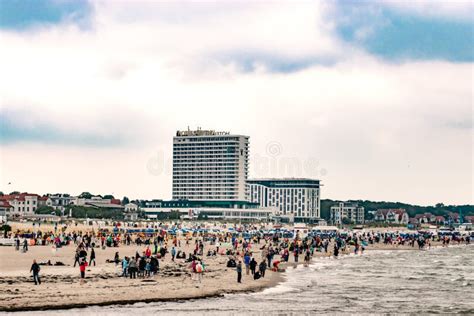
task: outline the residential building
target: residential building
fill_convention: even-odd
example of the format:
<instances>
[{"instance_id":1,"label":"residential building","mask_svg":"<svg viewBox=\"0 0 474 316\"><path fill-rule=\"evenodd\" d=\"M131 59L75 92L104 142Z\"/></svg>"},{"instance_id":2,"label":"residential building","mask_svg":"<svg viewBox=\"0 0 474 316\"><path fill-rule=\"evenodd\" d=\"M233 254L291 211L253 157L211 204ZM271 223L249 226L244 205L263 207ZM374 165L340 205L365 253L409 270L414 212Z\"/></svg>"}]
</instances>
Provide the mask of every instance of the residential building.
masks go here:
<instances>
[{"instance_id":1,"label":"residential building","mask_svg":"<svg viewBox=\"0 0 474 316\"><path fill-rule=\"evenodd\" d=\"M225 132L219 132L211 130L191 130L178 131L173 139L173 173L172 196L173 200L224 200L242 201L247 199L246 182L248 175L249 136L235 135Z\"/></svg>"},{"instance_id":2,"label":"residential building","mask_svg":"<svg viewBox=\"0 0 474 316\"><path fill-rule=\"evenodd\" d=\"M416 219L419 224L422 224L435 223L436 219L436 216L431 213L427 212L428 213L420 214L416 214L414 218Z\"/></svg>"},{"instance_id":3,"label":"residential building","mask_svg":"<svg viewBox=\"0 0 474 316\"><path fill-rule=\"evenodd\" d=\"M343 219L348 219L351 223L360 224L364 224L364 208L360 207L355 203L341 202L335 205L330 208L330 220L333 224L338 225L343 224Z\"/></svg>"},{"instance_id":4,"label":"residential building","mask_svg":"<svg viewBox=\"0 0 474 316\"><path fill-rule=\"evenodd\" d=\"M445 216L436 216L435 219L436 217L435 221L437 225L444 225L446 221L447 220L443 217Z\"/></svg>"},{"instance_id":5,"label":"residential building","mask_svg":"<svg viewBox=\"0 0 474 316\"><path fill-rule=\"evenodd\" d=\"M37 194L25 193L21 193L17 194L13 194L0 196L0 200L8 202L12 207L9 212L8 216L16 216L29 215L34 214L38 206L38 201L39 197Z\"/></svg>"},{"instance_id":6,"label":"residential building","mask_svg":"<svg viewBox=\"0 0 474 316\"><path fill-rule=\"evenodd\" d=\"M447 217L447 223L451 225L454 224L460 224L461 222L460 218L459 213L452 212L448 212Z\"/></svg>"},{"instance_id":7,"label":"residential building","mask_svg":"<svg viewBox=\"0 0 474 316\"><path fill-rule=\"evenodd\" d=\"M409 216L405 209L378 209L375 214L374 220L376 221L395 224L402 224L407 225L409 222Z\"/></svg>"},{"instance_id":8,"label":"residential building","mask_svg":"<svg viewBox=\"0 0 474 316\"><path fill-rule=\"evenodd\" d=\"M13 209L13 206L9 204L10 203L6 200L1 200L0 198L0 223L3 223L7 221L7 218Z\"/></svg>"},{"instance_id":9,"label":"residential building","mask_svg":"<svg viewBox=\"0 0 474 316\"><path fill-rule=\"evenodd\" d=\"M262 207L271 207L276 209L276 215L283 218L288 218L292 221L299 222L311 222L320 218L320 180L289 178L287 179L253 179L247 180L249 196L249 201L253 203L257 203Z\"/></svg>"},{"instance_id":10,"label":"residential building","mask_svg":"<svg viewBox=\"0 0 474 316\"><path fill-rule=\"evenodd\" d=\"M125 220L129 220L134 221L138 219L138 212L139 208L137 204L133 203L128 203L124 205L124 216Z\"/></svg>"},{"instance_id":11,"label":"residential building","mask_svg":"<svg viewBox=\"0 0 474 316\"><path fill-rule=\"evenodd\" d=\"M134 203L127 203L129 204L125 204L124 207L125 212L137 212L138 210L138 205Z\"/></svg>"},{"instance_id":12,"label":"residential building","mask_svg":"<svg viewBox=\"0 0 474 316\"><path fill-rule=\"evenodd\" d=\"M53 204L51 206L55 209L63 211L65 210L67 206L71 204L77 198L73 197L72 197L68 194L50 194L48 196L52 203Z\"/></svg>"},{"instance_id":13,"label":"residential building","mask_svg":"<svg viewBox=\"0 0 474 316\"><path fill-rule=\"evenodd\" d=\"M474 216L465 216L464 219L464 223L469 223L474 224Z\"/></svg>"}]
</instances>

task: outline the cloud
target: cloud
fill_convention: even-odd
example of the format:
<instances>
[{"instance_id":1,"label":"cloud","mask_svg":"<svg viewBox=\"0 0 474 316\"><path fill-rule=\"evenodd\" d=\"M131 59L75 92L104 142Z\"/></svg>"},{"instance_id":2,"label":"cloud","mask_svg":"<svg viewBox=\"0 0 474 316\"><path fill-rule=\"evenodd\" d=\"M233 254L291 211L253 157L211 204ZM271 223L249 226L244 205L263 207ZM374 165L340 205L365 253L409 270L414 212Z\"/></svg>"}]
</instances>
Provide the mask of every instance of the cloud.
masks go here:
<instances>
[{"instance_id":1,"label":"cloud","mask_svg":"<svg viewBox=\"0 0 474 316\"><path fill-rule=\"evenodd\" d=\"M325 169L323 197L398 200L423 204L441 202L472 203L472 125L465 119L472 116L472 62L423 56L394 60L367 48L365 42L380 38L380 29L391 29L393 20L387 19L383 8L371 7L366 19L378 15L374 23L362 23L355 28L355 38L345 40L338 32L339 23L352 23L353 14L339 20L333 19L339 7L320 2L299 4L232 3L231 7L218 3L159 3L93 2L92 28L84 29L73 23L65 22L25 32L0 31L0 86L1 116L8 118L2 138L2 166L6 178L22 178L21 190L42 192L46 190L79 192L91 190L145 198L169 198L171 173L155 175L146 170L151 157L171 157L172 137L177 129L198 126L250 135L252 153L264 156L268 142L277 140L282 146L281 158L315 159ZM59 178L48 180L48 170L40 166L56 167L59 174L74 174L75 183ZM78 167L86 160L90 162L91 177L84 177ZM25 168L25 151L35 155L35 162ZM457 184L455 189L446 191L446 183ZM251 176L255 176L256 170L251 159Z\"/></svg>"},{"instance_id":2,"label":"cloud","mask_svg":"<svg viewBox=\"0 0 474 316\"><path fill-rule=\"evenodd\" d=\"M33 107L11 108L3 106L0 115L0 142L4 145L9 145L21 143L38 143L46 145L51 144L76 147L100 147L104 148L135 145L140 144L141 128L139 127L149 122L145 119L134 121L131 119L138 116L131 113L127 113L127 119L123 120L120 116L120 109L116 109L112 114L102 112L101 115L89 115L82 113L74 113L70 111L67 113L57 113L46 110L39 111Z\"/></svg>"},{"instance_id":3,"label":"cloud","mask_svg":"<svg viewBox=\"0 0 474 316\"><path fill-rule=\"evenodd\" d=\"M472 17L474 14L474 5L472 1L466 0L444 1L418 0L407 1L391 0L385 0L377 2L381 5L404 14L415 14L421 17L431 17L447 19L458 19L472 22Z\"/></svg>"}]
</instances>

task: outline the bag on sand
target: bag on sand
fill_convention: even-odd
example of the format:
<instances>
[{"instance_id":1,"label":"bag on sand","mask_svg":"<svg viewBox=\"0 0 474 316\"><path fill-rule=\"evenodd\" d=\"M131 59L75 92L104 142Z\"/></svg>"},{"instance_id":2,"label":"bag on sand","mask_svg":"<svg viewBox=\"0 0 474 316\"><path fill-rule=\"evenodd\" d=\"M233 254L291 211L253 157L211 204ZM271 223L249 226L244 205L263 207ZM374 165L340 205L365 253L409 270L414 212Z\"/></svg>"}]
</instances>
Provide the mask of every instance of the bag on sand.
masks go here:
<instances>
[{"instance_id":1,"label":"bag on sand","mask_svg":"<svg viewBox=\"0 0 474 316\"><path fill-rule=\"evenodd\" d=\"M256 280L260 279L261 275L260 276L260 271L259 273L258 271L254 273L254 280Z\"/></svg>"}]
</instances>

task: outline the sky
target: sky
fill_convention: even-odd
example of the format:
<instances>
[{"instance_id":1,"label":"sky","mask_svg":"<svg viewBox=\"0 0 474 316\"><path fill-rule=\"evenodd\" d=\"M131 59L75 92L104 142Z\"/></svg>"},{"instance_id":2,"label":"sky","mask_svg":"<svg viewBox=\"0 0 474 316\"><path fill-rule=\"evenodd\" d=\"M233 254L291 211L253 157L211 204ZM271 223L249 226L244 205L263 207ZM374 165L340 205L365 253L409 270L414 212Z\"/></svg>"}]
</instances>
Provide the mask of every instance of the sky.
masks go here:
<instances>
[{"instance_id":1,"label":"sky","mask_svg":"<svg viewBox=\"0 0 474 316\"><path fill-rule=\"evenodd\" d=\"M322 180L321 198L397 201L422 205L445 204L473 204L473 107L474 7L471 1L146 1L0 0L0 192L26 191L40 194L60 192L78 194L85 191L135 199L171 199L172 159L172 139L177 130L200 127L250 136L250 178L307 177Z\"/></svg>"}]
</instances>

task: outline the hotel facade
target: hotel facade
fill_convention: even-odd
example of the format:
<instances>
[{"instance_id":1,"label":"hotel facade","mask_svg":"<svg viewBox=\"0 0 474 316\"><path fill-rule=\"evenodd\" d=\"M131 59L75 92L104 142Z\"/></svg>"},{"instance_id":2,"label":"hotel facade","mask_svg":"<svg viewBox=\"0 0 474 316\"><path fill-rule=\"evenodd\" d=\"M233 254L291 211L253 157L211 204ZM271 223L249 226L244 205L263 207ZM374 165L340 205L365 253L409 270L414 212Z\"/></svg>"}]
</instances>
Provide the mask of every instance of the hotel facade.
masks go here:
<instances>
[{"instance_id":1,"label":"hotel facade","mask_svg":"<svg viewBox=\"0 0 474 316\"><path fill-rule=\"evenodd\" d=\"M218 132L211 130L198 130L178 131L173 140L173 173L172 200L206 200L229 201L242 201L247 200L246 183L248 172L249 136L233 135L228 132Z\"/></svg>"},{"instance_id":2,"label":"hotel facade","mask_svg":"<svg viewBox=\"0 0 474 316\"><path fill-rule=\"evenodd\" d=\"M261 207L271 207L276 209L276 215L285 218L295 221L309 222L320 218L320 181L312 179L295 179L255 179L247 180L248 189L250 202L259 203Z\"/></svg>"}]
</instances>

